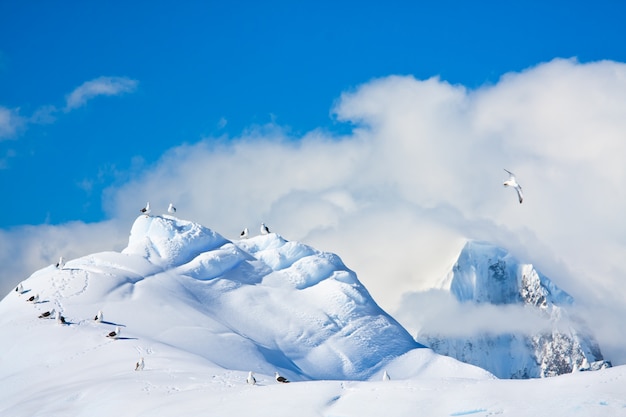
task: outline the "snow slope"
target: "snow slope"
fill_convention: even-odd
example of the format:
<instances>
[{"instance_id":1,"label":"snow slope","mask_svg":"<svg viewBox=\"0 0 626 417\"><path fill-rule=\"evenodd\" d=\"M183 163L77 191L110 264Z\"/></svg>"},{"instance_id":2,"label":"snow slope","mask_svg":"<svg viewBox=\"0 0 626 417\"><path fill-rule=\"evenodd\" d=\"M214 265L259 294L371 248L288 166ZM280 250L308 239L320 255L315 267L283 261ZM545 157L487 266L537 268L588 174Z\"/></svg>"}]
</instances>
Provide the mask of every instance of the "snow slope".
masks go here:
<instances>
[{"instance_id":1,"label":"snow slope","mask_svg":"<svg viewBox=\"0 0 626 417\"><path fill-rule=\"evenodd\" d=\"M626 402L623 397L624 367L560 377L559 383L526 384L522 381L499 381L483 370L437 354L417 344L397 322L377 306L355 276L336 255L321 252L297 242L289 242L275 234L233 242L200 225L170 217L141 217L133 224L127 248L121 252L104 252L68 261L62 270L51 266L36 272L23 282L23 293L12 291L0 303L0 416L170 416L231 415L286 416L295 413L305 416L404 416L422 412L428 415L527 415L524 410L571 416L593 414L596 410L625 416ZM67 318L67 325L38 315L53 309ZM276 370L293 382L279 385L272 377ZM258 383L252 387L244 382L249 371L255 372ZM116 340L105 336L118 326L122 331ZM134 371L138 358L145 358L145 370ZM534 397L532 406L519 396L520 391ZM98 309L104 312L103 322L93 320ZM40 297L36 304L25 300L36 293ZM391 375L391 381L382 381L383 370Z\"/></svg>"},{"instance_id":2,"label":"snow slope","mask_svg":"<svg viewBox=\"0 0 626 417\"><path fill-rule=\"evenodd\" d=\"M521 263L505 250L484 242L469 241L462 250L456 263L448 275L443 285L459 302L500 306L516 305L532 310L545 319L547 329L542 329L533 333L508 332L496 333L482 333L461 337L448 337L435 333L420 333L418 339L423 341L435 351L481 367L502 378L526 378L554 376L579 370L594 370L611 365L603 357L599 347L580 319L573 320L566 308L575 302L571 296L559 288L530 264Z\"/></svg>"}]
</instances>

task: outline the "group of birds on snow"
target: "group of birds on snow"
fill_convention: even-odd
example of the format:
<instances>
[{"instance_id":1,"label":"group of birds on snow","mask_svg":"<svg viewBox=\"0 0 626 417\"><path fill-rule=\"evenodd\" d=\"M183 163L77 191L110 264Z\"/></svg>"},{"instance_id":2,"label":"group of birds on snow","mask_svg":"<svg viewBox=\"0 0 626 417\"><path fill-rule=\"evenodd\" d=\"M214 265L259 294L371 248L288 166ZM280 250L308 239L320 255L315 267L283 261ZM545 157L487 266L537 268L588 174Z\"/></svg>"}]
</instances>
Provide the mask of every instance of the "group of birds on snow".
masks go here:
<instances>
[{"instance_id":1,"label":"group of birds on snow","mask_svg":"<svg viewBox=\"0 0 626 417\"><path fill-rule=\"evenodd\" d=\"M146 206L138 211L148 217L150 216L151 212L150 204L151 203L147 202ZM261 235L266 235L271 233L269 227L265 223L261 223L260 230ZM246 238L249 237L249 229L246 227L241 231L240 236L241 240ZM174 207L172 203L170 203L167 212L172 215L176 213L176 207Z\"/></svg>"},{"instance_id":2,"label":"group of birds on snow","mask_svg":"<svg viewBox=\"0 0 626 417\"><path fill-rule=\"evenodd\" d=\"M68 324L63 316L58 312L55 313L55 309L54 309L41 313L37 318L46 319L56 316L55 317L58 323L63 325ZM116 326L114 330L104 336L109 339L119 339L121 332L120 326ZM140 357L139 361L136 362L135 367L135 371L140 371L144 370L145 364L144 358ZM247 383L251 385L256 385L257 381L252 371L250 371L246 380ZM282 376L277 372L275 372L275 380L280 383L289 383L290 381L286 378ZM97 323L103 322L103 314L102 310L99 310L92 320ZM19 283L15 290L20 296L29 291L25 291L22 283ZM25 300L28 302L35 303L39 303L39 295L36 294Z\"/></svg>"},{"instance_id":3,"label":"group of birds on snow","mask_svg":"<svg viewBox=\"0 0 626 417\"><path fill-rule=\"evenodd\" d=\"M148 201L146 205L146 206L141 209L140 208L140 213L145 214L143 215L149 216L151 213L150 203ZM177 210L171 202L168 207L167 212L171 215L175 214Z\"/></svg>"},{"instance_id":4,"label":"group of birds on snow","mask_svg":"<svg viewBox=\"0 0 626 417\"><path fill-rule=\"evenodd\" d=\"M61 313L60 311L55 311L55 309L51 309L40 314L37 318L44 319L49 319L54 317L58 324L64 325L69 324ZM118 339L120 336L121 330L120 326L116 326L114 330L104 336L110 339ZM28 292L29 290L24 289L23 283L19 283L14 290L19 296ZM26 298L26 302L37 304L40 298L38 293ZM103 320L103 313L100 309L94 317L94 322L101 323ZM136 363L135 370L143 370L144 366L144 362L143 357ZM56 267L60 267L58 263Z\"/></svg>"},{"instance_id":5,"label":"group of birds on snow","mask_svg":"<svg viewBox=\"0 0 626 417\"><path fill-rule=\"evenodd\" d=\"M50 318L54 317L59 324L66 324L65 316L62 316L60 312L55 312L55 309L53 309L42 313L37 318ZM39 303L39 297L40 299L38 292L37 294L32 295L26 299L26 303L27 302L35 304ZM19 283L17 287L15 288L15 292L20 296L28 291L24 289L23 284Z\"/></svg>"}]
</instances>

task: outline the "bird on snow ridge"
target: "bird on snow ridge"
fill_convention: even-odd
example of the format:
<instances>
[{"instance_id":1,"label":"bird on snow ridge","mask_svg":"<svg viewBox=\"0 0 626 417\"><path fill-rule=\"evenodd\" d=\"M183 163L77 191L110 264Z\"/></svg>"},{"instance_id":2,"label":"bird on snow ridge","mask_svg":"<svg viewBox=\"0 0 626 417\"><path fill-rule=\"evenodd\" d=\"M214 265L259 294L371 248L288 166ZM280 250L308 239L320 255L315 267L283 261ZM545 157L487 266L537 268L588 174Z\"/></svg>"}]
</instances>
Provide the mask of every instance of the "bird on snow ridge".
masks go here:
<instances>
[{"instance_id":1,"label":"bird on snow ridge","mask_svg":"<svg viewBox=\"0 0 626 417\"><path fill-rule=\"evenodd\" d=\"M173 215L174 214L176 213L176 208L172 205L174 204L170 203L167 212L168 210L168 213Z\"/></svg>"},{"instance_id":2,"label":"bird on snow ridge","mask_svg":"<svg viewBox=\"0 0 626 417\"><path fill-rule=\"evenodd\" d=\"M121 330L119 326L117 326L114 331L112 331L106 336L107 338L116 339L119 337L120 333Z\"/></svg>"},{"instance_id":3,"label":"bird on snow ridge","mask_svg":"<svg viewBox=\"0 0 626 417\"><path fill-rule=\"evenodd\" d=\"M277 372L275 372L275 378L277 382L282 383L289 383L290 381L286 379L286 378L282 376Z\"/></svg>"},{"instance_id":4,"label":"bird on snow ridge","mask_svg":"<svg viewBox=\"0 0 626 417\"><path fill-rule=\"evenodd\" d=\"M61 314L62 313L58 312L56 314L56 319L58 324L66 324L66 320L65 319Z\"/></svg>"},{"instance_id":5,"label":"bird on snow ridge","mask_svg":"<svg viewBox=\"0 0 626 417\"><path fill-rule=\"evenodd\" d=\"M265 235L270 233L269 227L264 224L266 223L261 223L261 225L260 230L261 234Z\"/></svg>"},{"instance_id":6,"label":"bird on snow ridge","mask_svg":"<svg viewBox=\"0 0 626 417\"><path fill-rule=\"evenodd\" d=\"M248 237L249 233L248 228L244 228L242 232L240 234L240 238L243 239Z\"/></svg>"},{"instance_id":7,"label":"bird on snow ridge","mask_svg":"<svg viewBox=\"0 0 626 417\"><path fill-rule=\"evenodd\" d=\"M252 371L250 371L246 380L247 384L254 385L256 384L256 380Z\"/></svg>"},{"instance_id":8,"label":"bird on snow ridge","mask_svg":"<svg viewBox=\"0 0 626 417\"><path fill-rule=\"evenodd\" d=\"M146 205L144 208L140 209L140 212L146 215L147 216L149 216L151 212L150 205L150 204L148 201Z\"/></svg>"}]
</instances>

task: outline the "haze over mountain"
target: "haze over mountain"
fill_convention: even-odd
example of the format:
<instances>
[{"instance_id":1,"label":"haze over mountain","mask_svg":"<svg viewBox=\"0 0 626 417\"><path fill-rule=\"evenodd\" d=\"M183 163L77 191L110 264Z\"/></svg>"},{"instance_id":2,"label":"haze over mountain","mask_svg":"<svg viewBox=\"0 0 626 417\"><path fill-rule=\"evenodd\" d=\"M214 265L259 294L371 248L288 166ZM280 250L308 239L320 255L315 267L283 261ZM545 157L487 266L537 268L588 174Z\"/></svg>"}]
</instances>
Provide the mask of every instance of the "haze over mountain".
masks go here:
<instances>
[{"instance_id":1,"label":"haze over mountain","mask_svg":"<svg viewBox=\"0 0 626 417\"><path fill-rule=\"evenodd\" d=\"M417 339L422 340L435 351L481 367L501 378L526 378L554 376L581 370L595 370L610 366L610 362L605 361L600 348L583 318L570 316L568 309L575 302L571 296L559 288L530 264L521 263L505 250L484 242L469 241L464 247L457 261L441 286L461 303L486 304L502 307L511 306L526 309L529 317L540 326L523 331L512 326L507 330L478 331L462 336L449 336L437 329L422 330Z\"/></svg>"}]
</instances>

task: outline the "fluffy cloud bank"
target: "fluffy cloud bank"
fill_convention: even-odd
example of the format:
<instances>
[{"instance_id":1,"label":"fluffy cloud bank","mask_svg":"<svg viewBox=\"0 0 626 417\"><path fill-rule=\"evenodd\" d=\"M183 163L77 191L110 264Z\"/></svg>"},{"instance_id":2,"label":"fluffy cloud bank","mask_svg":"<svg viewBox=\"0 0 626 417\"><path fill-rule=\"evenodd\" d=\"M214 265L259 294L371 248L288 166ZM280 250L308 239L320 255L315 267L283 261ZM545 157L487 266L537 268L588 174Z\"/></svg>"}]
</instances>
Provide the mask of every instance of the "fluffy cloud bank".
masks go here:
<instances>
[{"instance_id":1,"label":"fluffy cloud bank","mask_svg":"<svg viewBox=\"0 0 626 417\"><path fill-rule=\"evenodd\" d=\"M626 192L624 188L626 144L626 64L612 62L581 63L560 59L505 76L496 84L473 90L435 78L421 81L409 76L392 76L374 80L341 95L333 111L336 119L354 126L351 132L341 137L317 130L294 139L278 126L259 127L229 140L208 139L169 150L156 165L121 187L107 190L104 201L113 229L127 232L105 234L97 240L109 249L123 245L138 209L150 200L154 213L165 212L169 201L176 203L180 217L199 222L233 239L245 226L256 232L261 220L288 239L299 240L321 249L336 252L356 272L378 302L393 314L404 295L431 288L451 267L466 238L485 240L503 246L523 262L530 262L587 307L602 305L604 328L624 331L622 301L626 292L624 254L626 250ZM88 253L83 241L94 238L101 225L83 225L94 233L73 234L72 225L55 227L55 236L65 236L67 257ZM507 176L503 168L513 171L524 188L526 200L520 206L513 190L501 186ZM18 265L25 276L39 266L32 256L17 261L2 254L3 262ZM2 242L23 240L23 248L31 248L22 227L1 235ZM79 103L96 92L87 87L70 102Z\"/></svg>"}]
</instances>

